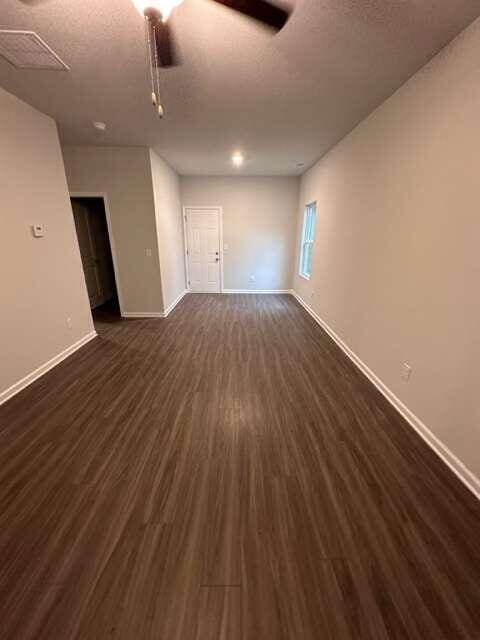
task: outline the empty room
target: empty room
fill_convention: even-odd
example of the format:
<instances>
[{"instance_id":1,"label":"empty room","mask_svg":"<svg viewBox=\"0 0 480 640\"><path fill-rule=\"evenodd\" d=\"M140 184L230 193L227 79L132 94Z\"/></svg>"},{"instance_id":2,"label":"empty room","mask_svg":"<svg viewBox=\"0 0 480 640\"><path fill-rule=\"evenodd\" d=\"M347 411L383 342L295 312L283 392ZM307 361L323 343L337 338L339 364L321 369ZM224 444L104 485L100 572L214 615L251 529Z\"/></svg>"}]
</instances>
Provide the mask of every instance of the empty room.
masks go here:
<instances>
[{"instance_id":1,"label":"empty room","mask_svg":"<svg viewBox=\"0 0 480 640\"><path fill-rule=\"evenodd\" d=\"M480 640L480 186L480 4L469 0L2 0L0 12L0 607L0 640Z\"/></svg>"}]
</instances>

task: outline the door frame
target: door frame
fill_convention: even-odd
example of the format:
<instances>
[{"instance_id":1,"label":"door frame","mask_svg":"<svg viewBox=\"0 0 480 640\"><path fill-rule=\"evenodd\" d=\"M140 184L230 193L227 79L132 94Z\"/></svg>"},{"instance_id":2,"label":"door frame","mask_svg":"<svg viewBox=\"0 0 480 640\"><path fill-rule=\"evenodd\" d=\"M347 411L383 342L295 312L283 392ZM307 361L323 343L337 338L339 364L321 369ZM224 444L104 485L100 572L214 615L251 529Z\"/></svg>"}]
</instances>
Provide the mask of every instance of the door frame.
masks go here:
<instances>
[{"instance_id":1,"label":"door frame","mask_svg":"<svg viewBox=\"0 0 480 640\"><path fill-rule=\"evenodd\" d=\"M188 261L188 245L187 222L187 209L194 209L205 212L208 210L217 210L219 215L219 254L220 262L219 260L220 268L220 295L224 292L223 246L223 207L218 205L208 206L184 205L182 209L183 232L184 236L184 253L186 277L187 290L190 291L190 281Z\"/></svg>"},{"instance_id":2,"label":"door frame","mask_svg":"<svg viewBox=\"0 0 480 640\"><path fill-rule=\"evenodd\" d=\"M107 193L104 192L69 191L69 198L99 198L103 200L110 246L112 257L116 288L120 310L120 315L123 316L123 299L120 282L117 256L114 238L113 236L110 211L108 201Z\"/></svg>"}]
</instances>

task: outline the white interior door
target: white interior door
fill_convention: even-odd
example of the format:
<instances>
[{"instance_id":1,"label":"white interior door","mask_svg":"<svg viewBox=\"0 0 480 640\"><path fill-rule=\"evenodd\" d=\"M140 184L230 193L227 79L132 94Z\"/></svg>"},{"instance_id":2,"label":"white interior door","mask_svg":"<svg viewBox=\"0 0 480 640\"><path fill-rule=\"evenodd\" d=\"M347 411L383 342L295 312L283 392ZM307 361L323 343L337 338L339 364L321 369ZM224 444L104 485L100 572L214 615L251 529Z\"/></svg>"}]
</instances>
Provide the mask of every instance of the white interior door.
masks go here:
<instances>
[{"instance_id":1,"label":"white interior door","mask_svg":"<svg viewBox=\"0 0 480 640\"><path fill-rule=\"evenodd\" d=\"M221 211L218 207L204 208L186 207L185 211L187 234L187 253L189 276L189 284L191 292L204 293L221 293L221 261L220 238L220 219Z\"/></svg>"}]
</instances>

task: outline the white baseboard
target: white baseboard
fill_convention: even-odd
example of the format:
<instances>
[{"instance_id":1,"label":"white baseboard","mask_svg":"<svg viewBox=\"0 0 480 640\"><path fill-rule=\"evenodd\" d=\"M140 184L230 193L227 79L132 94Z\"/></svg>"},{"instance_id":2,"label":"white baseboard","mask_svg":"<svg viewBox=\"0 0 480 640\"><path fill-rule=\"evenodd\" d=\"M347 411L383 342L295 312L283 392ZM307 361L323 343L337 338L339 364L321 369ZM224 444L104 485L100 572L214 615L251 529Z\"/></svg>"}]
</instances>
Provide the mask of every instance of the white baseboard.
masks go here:
<instances>
[{"instance_id":1,"label":"white baseboard","mask_svg":"<svg viewBox=\"0 0 480 640\"><path fill-rule=\"evenodd\" d=\"M288 289L268 290L239 289L224 289L222 293L227 294L293 294L292 290Z\"/></svg>"},{"instance_id":2,"label":"white baseboard","mask_svg":"<svg viewBox=\"0 0 480 640\"><path fill-rule=\"evenodd\" d=\"M176 306L181 300L189 291L185 289L169 306L165 311L161 312L123 312L122 310L121 316L124 318L148 319L149 318L166 318L173 310Z\"/></svg>"},{"instance_id":3,"label":"white baseboard","mask_svg":"<svg viewBox=\"0 0 480 640\"><path fill-rule=\"evenodd\" d=\"M173 310L183 298L183 297L190 292L186 288L165 310L163 316L164 317L166 318Z\"/></svg>"},{"instance_id":4,"label":"white baseboard","mask_svg":"<svg viewBox=\"0 0 480 640\"><path fill-rule=\"evenodd\" d=\"M58 364L97 336L96 331L92 331L45 363L17 382L16 383L0 393L0 405L2 404L28 386Z\"/></svg>"},{"instance_id":5,"label":"white baseboard","mask_svg":"<svg viewBox=\"0 0 480 640\"><path fill-rule=\"evenodd\" d=\"M161 312L126 312L122 311L121 316L124 318L136 318L140 319L143 318L163 318L165 313Z\"/></svg>"},{"instance_id":6,"label":"white baseboard","mask_svg":"<svg viewBox=\"0 0 480 640\"><path fill-rule=\"evenodd\" d=\"M311 307L294 291L291 292L294 297L328 334L352 361L377 388L391 404L415 430L431 448L477 498L480 499L480 479L472 472L450 451L448 447L437 438L432 432L373 372L347 345Z\"/></svg>"}]
</instances>

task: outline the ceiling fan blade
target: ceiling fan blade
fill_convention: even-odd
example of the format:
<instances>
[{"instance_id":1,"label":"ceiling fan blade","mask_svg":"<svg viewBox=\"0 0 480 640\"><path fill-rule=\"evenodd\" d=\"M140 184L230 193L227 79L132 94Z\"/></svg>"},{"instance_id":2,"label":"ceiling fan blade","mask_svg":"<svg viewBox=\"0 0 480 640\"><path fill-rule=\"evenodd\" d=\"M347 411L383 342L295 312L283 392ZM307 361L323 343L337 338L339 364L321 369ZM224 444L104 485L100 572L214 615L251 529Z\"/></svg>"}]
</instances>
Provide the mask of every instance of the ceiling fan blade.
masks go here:
<instances>
[{"instance_id":1,"label":"ceiling fan blade","mask_svg":"<svg viewBox=\"0 0 480 640\"><path fill-rule=\"evenodd\" d=\"M278 31L284 27L290 16L290 11L280 7L265 0L212 0L242 14L256 20L273 29Z\"/></svg>"},{"instance_id":2,"label":"ceiling fan blade","mask_svg":"<svg viewBox=\"0 0 480 640\"><path fill-rule=\"evenodd\" d=\"M175 66L179 64L178 58L176 54L172 32L168 23L160 20L153 25L154 43L156 50L156 66L163 67L163 68Z\"/></svg>"}]
</instances>

